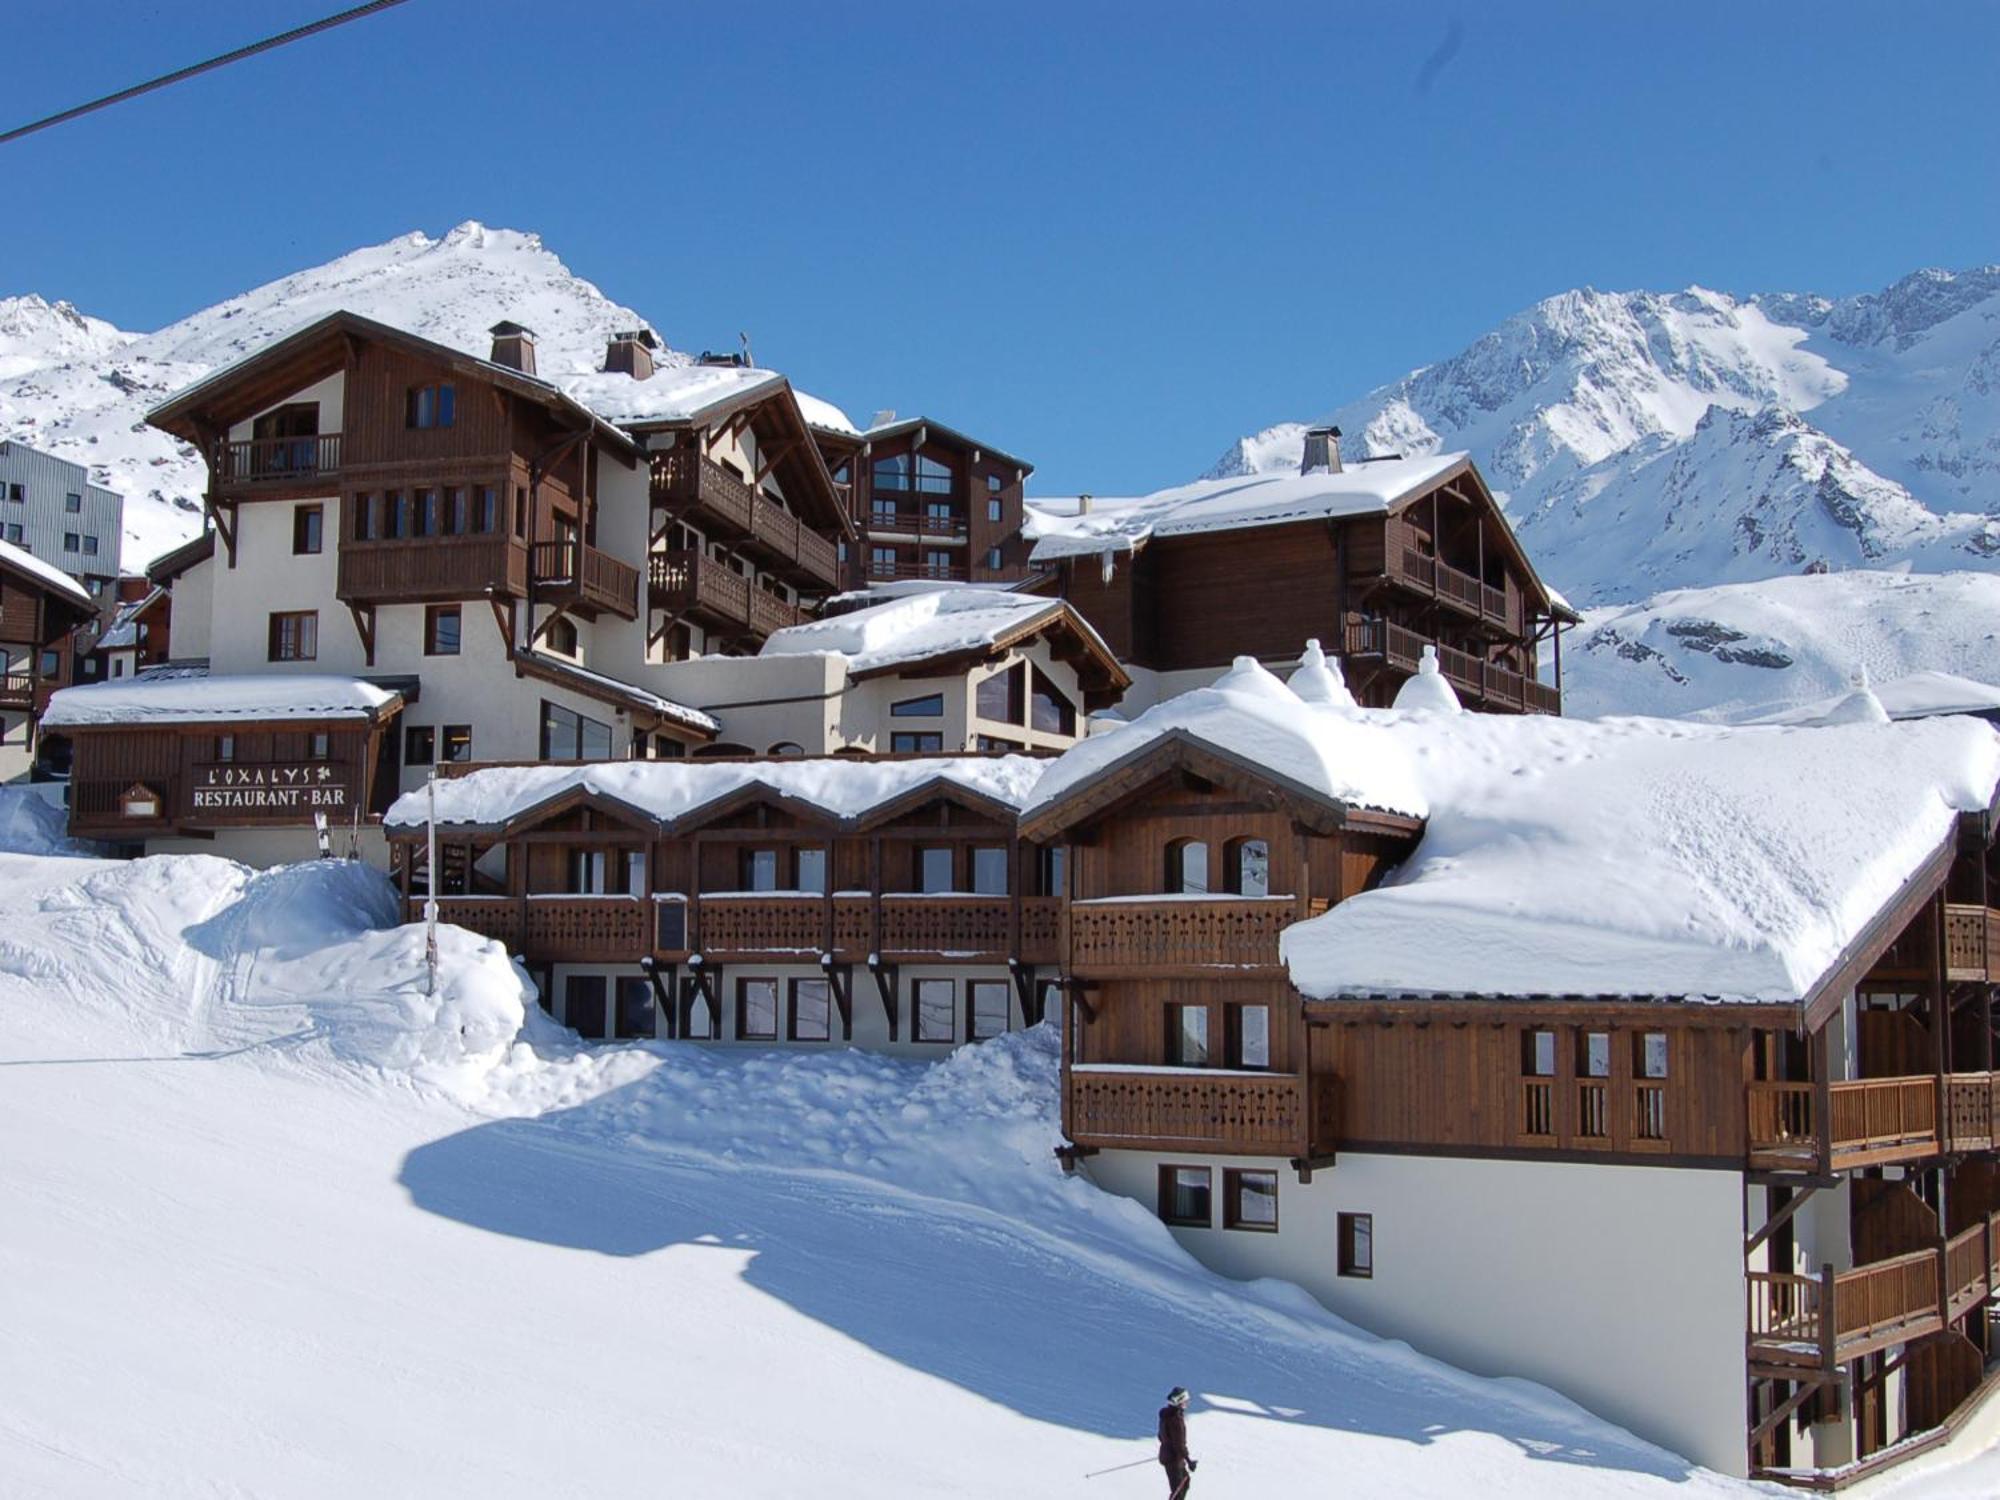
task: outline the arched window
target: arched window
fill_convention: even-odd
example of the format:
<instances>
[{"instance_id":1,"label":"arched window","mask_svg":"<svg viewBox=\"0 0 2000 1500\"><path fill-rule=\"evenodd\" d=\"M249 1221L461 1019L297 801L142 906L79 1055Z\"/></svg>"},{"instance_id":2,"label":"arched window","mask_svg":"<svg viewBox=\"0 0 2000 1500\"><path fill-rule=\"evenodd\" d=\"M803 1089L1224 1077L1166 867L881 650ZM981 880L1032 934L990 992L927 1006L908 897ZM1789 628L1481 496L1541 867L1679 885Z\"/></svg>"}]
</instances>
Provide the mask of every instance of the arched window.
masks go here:
<instances>
[{"instance_id":1,"label":"arched window","mask_svg":"<svg viewBox=\"0 0 2000 1500\"><path fill-rule=\"evenodd\" d=\"M799 757L805 754L803 746L796 742L782 741L771 745L766 754L776 757Z\"/></svg>"},{"instance_id":2,"label":"arched window","mask_svg":"<svg viewBox=\"0 0 2000 1500\"><path fill-rule=\"evenodd\" d=\"M754 757L755 753L749 746L726 742L719 742L698 748L694 753L694 758L704 758L708 759L725 758Z\"/></svg>"},{"instance_id":3,"label":"arched window","mask_svg":"<svg viewBox=\"0 0 2000 1500\"><path fill-rule=\"evenodd\" d=\"M1270 895L1269 850L1266 840L1244 837L1231 840L1225 847L1224 879L1231 894L1261 897Z\"/></svg>"},{"instance_id":4,"label":"arched window","mask_svg":"<svg viewBox=\"0 0 2000 1500\"><path fill-rule=\"evenodd\" d=\"M575 625L568 617L562 616L550 623L545 633L545 641L550 650L566 656L576 656L578 648L578 633Z\"/></svg>"},{"instance_id":5,"label":"arched window","mask_svg":"<svg viewBox=\"0 0 2000 1500\"><path fill-rule=\"evenodd\" d=\"M1185 894L1207 894L1211 889L1209 879L1209 851L1206 842L1193 839L1178 839L1170 842L1166 849L1165 885L1168 893Z\"/></svg>"}]
</instances>

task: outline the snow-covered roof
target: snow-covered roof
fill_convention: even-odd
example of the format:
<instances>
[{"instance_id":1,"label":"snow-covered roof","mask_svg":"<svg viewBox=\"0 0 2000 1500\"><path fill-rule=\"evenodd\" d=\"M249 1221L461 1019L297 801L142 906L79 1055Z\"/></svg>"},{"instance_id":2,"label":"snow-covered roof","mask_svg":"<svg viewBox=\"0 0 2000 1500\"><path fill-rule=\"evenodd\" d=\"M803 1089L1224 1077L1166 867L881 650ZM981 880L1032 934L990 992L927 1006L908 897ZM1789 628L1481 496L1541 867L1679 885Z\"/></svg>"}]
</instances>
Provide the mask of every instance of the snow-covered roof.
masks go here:
<instances>
[{"instance_id":1,"label":"snow-covered roof","mask_svg":"<svg viewBox=\"0 0 2000 1500\"><path fill-rule=\"evenodd\" d=\"M295 720L373 719L401 701L400 693L356 678L327 675L281 674L215 676L202 671L181 670L63 689L53 694L41 721L45 728L67 728L120 725Z\"/></svg>"},{"instance_id":2,"label":"snow-covered roof","mask_svg":"<svg viewBox=\"0 0 2000 1500\"><path fill-rule=\"evenodd\" d=\"M523 664L547 677L568 681L580 691L602 698L610 698L698 730L712 737L720 732L720 722L706 712L663 697L647 689L592 671L564 658L531 648L519 654Z\"/></svg>"},{"instance_id":3,"label":"snow-covered roof","mask_svg":"<svg viewBox=\"0 0 2000 1500\"><path fill-rule=\"evenodd\" d=\"M161 585L155 585L141 598L121 606L112 621L97 642L97 648L106 650L127 649L138 646L138 622L141 616L165 595L166 589Z\"/></svg>"},{"instance_id":4,"label":"snow-covered roof","mask_svg":"<svg viewBox=\"0 0 2000 1500\"><path fill-rule=\"evenodd\" d=\"M760 657L823 653L843 657L850 672L865 674L966 652L991 649L1064 619L1101 646L1092 628L1062 600L974 586L917 591L774 632L761 646Z\"/></svg>"},{"instance_id":5,"label":"snow-covered roof","mask_svg":"<svg viewBox=\"0 0 2000 1500\"><path fill-rule=\"evenodd\" d=\"M1891 721L1957 714L2000 715L2000 687L1942 671L1926 670L1872 685L1871 692ZM1791 707L1755 720L1769 724L1811 724L1824 722L1838 711L1847 695L1841 695Z\"/></svg>"},{"instance_id":6,"label":"snow-covered roof","mask_svg":"<svg viewBox=\"0 0 2000 1500\"><path fill-rule=\"evenodd\" d=\"M14 568L70 602L88 609L95 609L95 602L81 584L67 573L37 557L22 547L0 540L0 563Z\"/></svg>"},{"instance_id":7,"label":"snow-covered roof","mask_svg":"<svg viewBox=\"0 0 2000 1500\"><path fill-rule=\"evenodd\" d=\"M1967 717L1815 727L1720 726L1661 719L1570 720L1549 716L1367 710L1304 702L1247 658L1210 688L1183 695L1066 752L1037 786L1024 819L1072 795L1168 734L1211 746L1334 800L1425 816L1421 841L1386 881L1283 933L1282 949L1293 983L1311 999L1399 996L1585 996L1783 1003L1803 1001L1951 835L1957 815L1988 809L2000 780L2000 734Z\"/></svg>"},{"instance_id":8,"label":"snow-covered roof","mask_svg":"<svg viewBox=\"0 0 2000 1500\"><path fill-rule=\"evenodd\" d=\"M671 824L752 786L806 804L835 819L854 821L929 784L950 784L1017 809L1050 762L1047 758L1007 755L868 761L842 757L751 761L657 760L488 768L436 782L437 818L444 824L497 827L579 789L633 808L637 813ZM428 790L402 795L384 817L388 828L423 825L429 806Z\"/></svg>"},{"instance_id":9,"label":"snow-covered roof","mask_svg":"<svg viewBox=\"0 0 2000 1500\"><path fill-rule=\"evenodd\" d=\"M1386 513L1397 501L1427 488L1467 458L1463 452L1356 464L1337 472L1250 475L1200 481L1132 499L1093 498L1089 511L1081 513L1078 499L1030 501L1026 532L1035 541L1030 560L1042 563L1064 557L1134 551L1154 537L1241 529L1299 521Z\"/></svg>"},{"instance_id":10,"label":"snow-covered roof","mask_svg":"<svg viewBox=\"0 0 2000 1500\"><path fill-rule=\"evenodd\" d=\"M686 365L661 365L644 381L622 372L599 371L564 377L556 384L565 395L607 422L622 426L694 420L710 408L780 384L785 378L777 371L736 365L695 363Z\"/></svg>"},{"instance_id":11,"label":"snow-covered roof","mask_svg":"<svg viewBox=\"0 0 2000 1500\"><path fill-rule=\"evenodd\" d=\"M794 387L793 393L808 425L844 436L861 437L860 431L843 410L832 403Z\"/></svg>"}]
</instances>

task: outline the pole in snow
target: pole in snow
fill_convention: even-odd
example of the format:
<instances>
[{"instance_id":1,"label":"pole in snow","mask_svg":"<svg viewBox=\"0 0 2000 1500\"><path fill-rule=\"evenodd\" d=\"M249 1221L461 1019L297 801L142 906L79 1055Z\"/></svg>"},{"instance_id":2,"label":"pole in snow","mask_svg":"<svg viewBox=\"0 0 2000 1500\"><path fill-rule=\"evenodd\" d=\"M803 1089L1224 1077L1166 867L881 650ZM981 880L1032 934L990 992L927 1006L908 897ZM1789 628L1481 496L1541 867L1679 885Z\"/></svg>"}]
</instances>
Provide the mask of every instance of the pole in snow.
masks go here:
<instances>
[{"instance_id":1,"label":"pole in snow","mask_svg":"<svg viewBox=\"0 0 2000 1500\"><path fill-rule=\"evenodd\" d=\"M1088 1479L1123 1471L1157 1462L1155 1458L1144 1458L1132 1462L1088 1473L1082 1477Z\"/></svg>"},{"instance_id":2,"label":"pole in snow","mask_svg":"<svg viewBox=\"0 0 2000 1500\"><path fill-rule=\"evenodd\" d=\"M435 998L437 984L438 951L437 946L437 900L438 864L435 799L436 773L434 768L430 771L427 785L426 854L427 861L425 910L426 934L427 997Z\"/></svg>"}]
</instances>

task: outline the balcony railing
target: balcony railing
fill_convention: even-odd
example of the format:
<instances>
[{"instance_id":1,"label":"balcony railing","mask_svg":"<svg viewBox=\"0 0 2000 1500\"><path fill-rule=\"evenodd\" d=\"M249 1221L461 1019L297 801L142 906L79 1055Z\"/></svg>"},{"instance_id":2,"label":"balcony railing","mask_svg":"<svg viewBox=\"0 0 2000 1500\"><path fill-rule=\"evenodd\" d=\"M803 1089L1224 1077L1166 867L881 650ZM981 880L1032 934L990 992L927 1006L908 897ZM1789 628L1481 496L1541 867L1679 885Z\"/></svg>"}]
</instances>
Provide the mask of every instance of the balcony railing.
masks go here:
<instances>
[{"instance_id":1,"label":"balcony railing","mask_svg":"<svg viewBox=\"0 0 2000 1500\"><path fill-rule=\"evenodd\" d=\"M1946 906L1946 962L1949 980L2000 981L2000 912L1983 906L1953 903Z\"/></svg>"},{"instance_id":2,"label":"balcony railing","mask_svg":"<svg viewBox=\"0 0 2000 1500\"><path fill-rule=\"evenodd\" d=\"M1827 1090L1831 1120L1824 1141L1815 1084L1800 1082L1754 1082L1748 1085L1749 1154L1753 1166L1763 1168L1808 1167L1825 1155L1834 1170L1935 1155L1940 1146L1936 1080L1930 1076L1836 1081Z\"/></svg>"},{"instance_id":3,"label":"balcony railing","mask_svg":"<svg viewBox=\"0 0 2000 1500\"><path fill-rule=\"evenodd\" d=\"M796 606L762 589L753 587L748 594L748 625L751 635L764 639L779 630L801 623L806 617Z\"/></svg>"},{"instance_id":4,"label":"balcony railing","mask_svg":"<svg viewBox=\"0 0 2000 1500\"><path fill-rule=\"evenodd\" d=\"M1748 1272L1748 1334L1751 1357L1762 1364L1826 1367L1936 1332L1993 1296L2000 1273L2000 1214L1967 1227L1942 1244L1836 1273L1828 1266L1815 1275L1779 1272Z\"/></svg>"},{"instance_id":5,"label":"balcony railing","mask_svg":"<svg viewBox=\"0 0 2000 1500\"><path fill-rule=\"evenodd\" d=\"M966 517L956 515L935 515L925 512L901 510L874 510L867 516L866 525L871 532L915 535L920 537L965 539L970 532Z\"/></svg>"},{"instance_id":6,"label":"balcony railing","mask_svg":"<svg viewBox=\"0 0 2000 1500\"><path fill-rule=\"evenodd\" d=\"M12 667L0 676L0 708L25 711L32 706L35 694L35 679L31 666Z\"/></svg>"},{"instance_id":7,"label":"balcony railing","mask_svg":"<svg viewBox=\"0 0 2000 1500\"><path fill-rule=\"evenodd\" d=\"M336 476L341 466L342 434L335 433L313 436L283 437L222 443L217 459L217 477L220 488L293 486Z\"/></svg>"},{"instance_id":8,"label":"balcony railing","mask_svg":"<svg viewBox=\"0 0 2000 1500\"><path fill-rule=\"evenodd\" d=\"M1249 1071L1078 1064L1066 1071L1064 1132L1078 1146L1240 1154L1250 1156L1321 1157L1332 1153L1338 1109L1333 1078Z\"/></svg>"},{"instance_id":9,"label":"balcony railing","mask_svg":"<svg viewBox=\"0 0 2000 1500\"><path fill-rule=\"evenodd\" d=\"M1392 520L1385 531L1386 574L1391 580L1443 602L1467 616L1503 627L1510 634L1520 634L1522 602L1519 592L1488 584L1473 573L1452 565L1421 549L1409 527Z\"/></svg>"},{"instance_id":10,"label":"balcony railing","mask_svg":"<svg viewBox=\"0 0 2000 1500\"><path fill-rule=\"evenodd\" d=\"M694 510L715 540L737 543L763 563L808 585L835 585L838 581L837 546L736 474L691 449L676 449L652 455L650 474L652 503L673 511Z\"/></svg>"},{"instance_id":11,"label":"balcony railing","mask_svg":"<svg viewBox=\"0 0 2000 1500\"><path fill-rule=\"evenodd\" d=\"M1140 969L1151 973L1268 970L1280 967L1278 934L1297 914L1291 897L1256 898L1218 897L1212 898L1115 899L1072 902L1069 912L1070 969L1080 974L1108 970Z\"/></svg>"},{"instance_id":12,"label":"balcony railing","mask_svg":"<svg viewBox=\"0 0 2000 1500\"><path fill-rule=\"evenodd\" d=\"M1500 706L1528 712L1560 713L1560 691L1553 686L1430 638L1398 623L1377 617L1349 621L1346 630L1346 653L1356 657L1380 657L1388 667L1407 672L1417 671L1426 645L1436 648L1441 672L1460 694L1486 706Z\"/></svg>"},{"instance_id":13,"label":"balcony railing","mask_svg":"<svg viewBox=\"0 0 2000 1500\"><path fill-rule=\"evenodd\" d=\"M505 534L475 534L369 541L344 541L338 550L337 595L344 603L379 604L476 597L487 590L518 596L525 592L528 570L528 548Z\"/></svg>"},{"instance_id":14,"label":"balcony railing","mask_svg":"<svg viewBox=\"0 0 2000 1500\"><path fill-rule=\"evenodd\" d=\"M969 576L967 568L961 563L935 563L887 562L870 558L865 565L865 575L871 579L887 581L914 579L954 580L965 581Z\"/></svg>"},{"instance_id":15,"label":"balcony railing","mask_svg":"<svg viewBox=\"0 0 2000 1500\"><path fill-rule=\"evenodd\" d=\"M536 591L548 599L572 600L586 608L605 610L626 619L637 618L639 570L580 541L551 540L534 543L530 553Z\"/></svg>"}]
</instances>

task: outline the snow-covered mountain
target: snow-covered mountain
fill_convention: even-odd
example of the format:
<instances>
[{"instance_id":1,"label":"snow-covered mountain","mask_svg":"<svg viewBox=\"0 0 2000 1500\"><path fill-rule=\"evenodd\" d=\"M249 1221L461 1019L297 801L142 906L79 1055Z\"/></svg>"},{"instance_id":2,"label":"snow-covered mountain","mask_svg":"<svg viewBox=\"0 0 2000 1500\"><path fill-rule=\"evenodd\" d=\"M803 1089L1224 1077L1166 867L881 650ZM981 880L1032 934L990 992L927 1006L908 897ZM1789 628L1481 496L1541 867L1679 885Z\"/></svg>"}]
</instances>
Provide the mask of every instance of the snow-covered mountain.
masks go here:
<instances>
[{"instance_id":1,"label":"snow-covered mountain","mask_svg":"<svg viewBox=\"0 0 2000 1500\"><path fill-rule=\"evenodd\" d=\"M306 323L344 308L484 357L490 348L489 326L504 316L536 330L538 368L545 374L581 373L600 366L607 334L646 321L574 274L534 235L467 222L438 239L416 232L275 280L151 333L138 336L33 295L0 301L0 438L17 439L90 466L95 480L125 494L126 559L133 568L199 531L204 468L195 450L144 425L144 412L175 391Z\"/></svg>"},{"instance_id":2,"label":"snow-covered mountain","mask_svg":"<svg viewBox=\"0 0 2000 1500\"><path fill-rule=\"evenodd\" d=\"M1331 412L1352 451L1367 454L1471 449L1548 578L1577 602L1631 600L1659 589L1754 579L1822 563L1837 568L1909 561L1928 568L2000 568L2000 343L2000 265L1963 272L1920 270L1881 292L1838 300L1789 293L1741 298L1698 288L1679 293L1570 291L1510 318L1461 352ZM1304 424L1284 423L1237 441L1210 471L1218 476L1286 468L1298 462Z\"/></svg>"},{"instance_id":3,"label":"snow-covered mountain","mask_svg":"<svg viewBox=\"0 0 2000 1500\"><path fill-rule=\"evenodd\" d=\"M1589 610L1583 626L1566 634L1562 652L1566 714L1635 713L1740 720L1831 697L1845 690L1859 672L1880 684L1923 671L1941 671L1988 683L2000 683L2000 575L1964 571L1938 574L1867 569L1664 592L1641 603Z\"/></svg>"}]
</instances>

